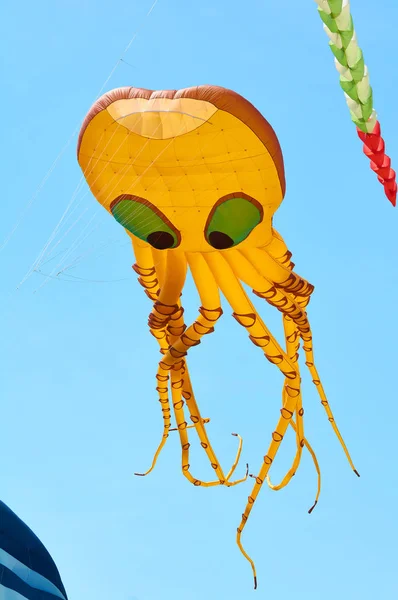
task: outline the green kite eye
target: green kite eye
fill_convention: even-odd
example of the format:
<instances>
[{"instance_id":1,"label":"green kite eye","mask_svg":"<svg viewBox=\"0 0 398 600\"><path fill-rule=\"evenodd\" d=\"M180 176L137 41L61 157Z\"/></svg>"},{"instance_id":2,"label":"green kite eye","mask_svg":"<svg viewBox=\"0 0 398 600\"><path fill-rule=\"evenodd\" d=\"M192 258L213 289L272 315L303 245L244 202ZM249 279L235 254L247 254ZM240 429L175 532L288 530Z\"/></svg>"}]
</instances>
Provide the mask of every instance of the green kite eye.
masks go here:
<instances>
[{"instance_id":1,"label":"green kite eye","mask_svg":"<svg viewBox=\"0 0 398 600\"><path fill-rule=\"evenodd\" d=\"M213 208L209 216L205 230L205 235L208 242L211 246L218 250L226 249L234 246L242 242L261 221L263 216L262 206L255 200L249 196L241 192L221 198Z\"/></svg>"},{"instance_id":2,"label":"green kite eye","mask_svg":"<svg viewBox=\"0 0 398 600\"><path fill-rule=\"evenodd\" d=\"M130 195L122 195L115 199L111 204L110 209L115 219L126 229L131 233L140 239L148 243L155 248L160 250L177 247L180 242L180 234L166 217L159 210L144 199Z\"/></svg>"}]
</instances>

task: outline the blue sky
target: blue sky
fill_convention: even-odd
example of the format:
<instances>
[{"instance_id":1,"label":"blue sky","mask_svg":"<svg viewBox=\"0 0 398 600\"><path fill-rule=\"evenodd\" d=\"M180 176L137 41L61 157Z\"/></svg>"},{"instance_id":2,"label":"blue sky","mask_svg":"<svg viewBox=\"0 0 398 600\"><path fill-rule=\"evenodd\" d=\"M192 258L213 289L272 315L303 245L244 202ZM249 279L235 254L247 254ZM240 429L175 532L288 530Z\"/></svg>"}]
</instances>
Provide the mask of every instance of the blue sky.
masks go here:
<instances>
[{"instance_id":1,"label":"blue sky","mask_svg":"<svg viewBox=\"0 0 398 600\"><path fill-rule=\"evenodd\" d=\"M315 494L316 477L308 455L290 486L277 494L264 488L245 531L244 544L257 563L259 582L256 598L369 600L396 597L397 499L396 372L397 218L365 159L350 119L314 2L255 0L251 2L160 0L148 19L144 19L152 0L138 2L91 0L20 2L5 6L1 38L2 74L2 211L0 238L6 238L51 165L90 106L102 84L140 23L143 27L106 87L129 85L159 89L211 83L233 88L254 103L274 126L283 147L287 178L287 196L274 221L293 253L297 271L317 286L309 309L318 366L339 425L362 477L354 477L327 421L307 373L303 372L306 433L318 454L323 476L322 498L312 516L306 514ZM80 176L74 138L1 254L2 372L2 433L0 437L0 497L33 528L54 556L71 600L240 600L253 596L250 568L235 547L235 531L252 483L229 489L200 489L190 486L180 472L179 440L171 436L155 471L147 478L134 478L133 472L148 466L161 433L161 418L155 393L156 343L145 327L150 305L130 268L134 258L123 230L104 213L96 213L97 205L84 186L74 215L54 239L55 248L17 291L17 286L40 253L72 197ZM203 414L212 418L208 431L224 465L233 461L236 439L229 434L238 430L245 439L241 470L247 460L254 472L259 468L279 413L281 380L277 372L252 345L227 308L216 332L191 353L189 362L194 385ZM376 105L389 152L398 166L398 150L395 99L398 87L396 29L398 7L395 0L351 2L359 40L369 67ZM275 480L288 468L295 448L289 440L274 468ZM188 318L193 318L199 301L189 281L184 295ZM191 463L203 479L211 474L199 448L195 447ZM271 328L280 333L279 314L258 304ZM47 280L42 273L57 273L72 263L61 276Z\"/></svg>"}]
</instances>

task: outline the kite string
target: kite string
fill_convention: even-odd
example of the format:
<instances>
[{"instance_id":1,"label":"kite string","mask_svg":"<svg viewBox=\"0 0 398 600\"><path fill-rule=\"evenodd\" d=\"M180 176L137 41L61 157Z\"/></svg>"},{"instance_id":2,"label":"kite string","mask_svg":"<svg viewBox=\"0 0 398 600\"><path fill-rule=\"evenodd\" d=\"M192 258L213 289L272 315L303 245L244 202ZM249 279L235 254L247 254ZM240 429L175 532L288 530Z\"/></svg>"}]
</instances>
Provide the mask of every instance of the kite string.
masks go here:
<instances>
[{"instance_id":1,"label":"kite string","mask_svg":"<svg viewBox=\"0 0 398 600\"><path fill-rule=\"evenodd\" d=\"M112 177L102 189L105 190L112 182L116 176L116 181L110 191L108 191L107 195L101 202L102 206L109 199L124 175L134 164L134 163L126 163L121 172L122 173L114 174ZM136 183L142 178L158 157L166 151L168 147L172 144L173 140L171 139L165 147L158 154L138 178L137 177ZM111 161L117 153L126 140L123 139L112 155L109 160ZM149 138L144 144L140 151L134 159L137 160L149 142ZM60 262L53 270L51 273L52 277L59 268L63 261ZM107 165L105 162L105 165L97 176L93 183L100 177ZM75 249L77 240L73 243L73 248L69 250L68 255ZM47 282L46 279L38 289L44 286ZM95 218L99 212L98 208L94 215ZM122 125L118 124L115 130ZM86 191L83 197L89 192ZM157 129L161 126L160 122ZM101 159L98 157L97 162ZM64 256L62 260L66 260ZM107 148L105 147L102 153ZM86 173L88 167L85 170ZM91 158L89 162L90 164Z\"/></svg>"},{"instance_id":2,"label":"kite string","mask_svg":"<svg viewBox=\"0 0 398 600\"><path fill-rule=\"evenodd\" d=\"M65 210L52 232L49 238L36 259L17 287L18 289L40 265L42 260L46 257L46 252L56 236L64 221L67 222L77 207L75 206L73 210L69 212L71 208L78 196L83 186L86 172L91 166L92 157L90 157L88 164L73 192ZM50 255L54 251L58 244L72 228L70 228L62 237L54 247L49 252ZM117 130L117 127L105 146L104 151L107 147L112 140ZM85 193L80 199L77 205L79 205L85 196ZM100 157L98 157L93 168L95 167L100 159ZM105 164L99 175L99 177L105 168ZM99 143L104 135L103 132L99 141ZM82 215L74 222L79 221Z\"/></svg>"},{"instance_id":3,"label":"kite string","mask_svg":"<svg viewBox=\"0 0 398 600\"><path fill-rule=\"evenodd\" d=\"M90 167L94 169L101 160L101 156L105 151L113 139L118 130L122 125L116 122L116 127L104 147L101 154L95 159L95 164L91 165L94 157L92 155L79 181L63 214L54 229L47 242L44 246L36 259L18 286L19 287L29 278L32 273L40 268L41 261L45 256L47 250L56 236L64 220L66 221L70 218L72 213L76 210L77 206L67 215L71 207L81 190L85 175ZM123 139L108 161L105 162L102 168L92 183L94 185L107 167L107 165L115 156L125 141ZM81 215L49 252L50 256L60 242L80 219ZM87 189L79 201L78 206L82 201L88 192ZM97 143L100 143L105 134L103 132ZM115 174L108 183L103 189L105 189L114 178ZM139 156L148 142L148 140L136 158ZM131 165L127 164L124 168L125 169Z\"/></svg>"},{"instance_id":4,"label":"kite string","mask_svg":"<svg viewBox=\"0 0 398 600\"><path fill-rule=\"evenodd\" d=\"M113 175L107 183L103 186L102 190L105 191L116 177L116 181L111 190L108 189L108 192L106 196L100 203L102 205L110 199L114 191L131 164L127 163L119 173ZM74 261L65 267L61 269L61 265L65 262L65 258L71 254L76 248L76 240L67 255L62 256L61 262L55 267L51 273L52 277L57 272L64 272L72 265L74 265ZM151 163L135 181L135 185L139 182L151 166L155 163L159 156L169 148L173 140L170 140L165 148L157 154ZM198 153L195 158L201 156L203 152L203 149L212 144L214 140L219 134L217 131L214 136ZM157 176L146 189L149 190L161 178L161 174ZM136 157L138 158L148 143L148 139ZM222 177L217 179L218 184L226 178L229 175L227 174ZM175 183L177 183L185 177L185 173L177 179ZM159 197L163 197L167 191L163 191ZM138 215L143 209L143 207L137 211ZM90 190L86 190L84 196L88 194ZM147 220L142 220L143 225ZM43 287L46 282L45 282L39 287ZM121 211L121 216L123 216L123 211ZM95 215L99 212L98 208ZM81 245L81 241L77 245Z\"/></svg>"},{"instance_id":5,"label":"kite string","mask_svg":"<svg viewBox=\"0 0 398 600\"><path fill-rule=\"evenodd\" d=\"M78 133L84 120L84 116L79 122L71 135L55 159L47 172L28 201L21 213L19 218L14 225L9 233L4 240L0 247L0 252L5 248L22 222L31 207L40 194L42 190L63 156L69 146ZM106 86L114 74L121 62L123 62L123 58L127 53L146 23L147 19L151 14L160 0L154 0L151 6L120 56L101 86L94 100L94 102L101 96ZM26 281L25 277L22 282Z\"/></svg>"},{"instance_id":6,"label":"kite string","mask_svg":"<svg viewBox=\"0 0 398 600\"><path fill-rule=\"evenodd\" d=\"M111 191L107 194L106 198L102 200L101 204L103 204L109 199L112 192L116 187L120 180L123 176L125 171L129 169L132 166L142 153L149 142L147 139L143 146L135 157L133 164L128 163L124 166L121 173L115 173L107 183L102 187L103 192L113 181L116 177L116 182ZM61 266L72 253L88 236L81 240L81 233L71 247L56 266L51 273L51 277L68 269L69 265L62 269ZM29 277L32 272L39 271L42 260L48 247L53 240L60 227L60 222L59 222L49 240L28 274L24 281ZM143 177L148 170L161 154L167 150L174 140L171 140L158 154L136 180L135 185ZM101 154L96 158L94 168L101 160L101 156L106 149L121 125L117 123L113 133L103 149ZM50 251L49 255L51 255L65 236L66 236L81 218L82 214L64 234L61 238ZM61 222L68 211L70 206L80 190L78 186L64 214L61 218ZM123 139L110 158L105 162L107 163L111 162L124 142ZM97 175L91 186L98 180L106 167L106 163ZM91 156L88 164L84 170L84 175L91 166L91 162L95 156ZM151 186L155 184L160 177L160 175L152 182ZM79 202L88 194L88 190L86 190ZM49 281L44 281L39 289L45 285ZM160 122L156 130L161 126ZM76 211L76 205L75 207L72 212ZM104 136L102 135L100 139Z\"/></svg>"},{"instance_id":7,"label":"kite string","mask_svg":"<svg viewBox=\"0 0 398 600\"><path fill-rule=\"evenodd\" d=\"M135 40L142 29L146 20L150 15L154 9L157 4L159 0L155 0L146 14L143 20L128 43L121 55L117 61L103 84L98 94L96 100L101 95L105 87L117 69L119 65L123 60L123 58L127 53ZM84 121L82 119L81 123ZM80 123L79 126L80 129Z\"/></svg>"},{"instance_id":8,"label":"kite string","mask_svg":"<svg viewBox=\"0 0 398 600\"><path fill-rule=\"evenodd\" d=\"M31 274L39 268L42 259L54 239L64 220L67 220L76 209L76 205L67 218L68 212L79 193L84 176L91 165L91 162L95 156L91 156L88 164L72 196L64 213L50 236L50 237L37 258L19 285L22 285ZM117 126L102 152L104 152L112 140L120 125L118 122ZM104 166L91 185L94 185L101 175L106 167L106 163ZM98 163L101 159L101 156L98 156L92 168L95 168ZM49 256L53 252L60 242L60 239L50 251ZM88 192L85 192L78 202L79 205ZM107 162L110 162L117 152L116 150ZM104 133L103 133L98 143L102 140ZM152 4L152 9L156 5ZM120 149L121 144L120 144L117 150ZM140 154L145 147L141 149ZM65 234L61 239L67 235Z\"/></svg>"},{"instance_id":9,"label":"kite string","mask_svg":"<svg viewBox=\"0 0 398 600\"><path fill-rule=\"evenodd\" d=\"M19 285L22 285L33 272L40 270L40 266L46 254L47 249L51 244L59 230L64 219L65 219L65 224L76 210L77 207L88 193L87 189L67 217L66 216L72 204L76 199L80 190L79 188L83 178L82 177L73 194L68 206L60 220L55 228L48 241L26 275ZM84 170L84 176L90 167L95 168L100 161L102 155L109 145L121 125L119 122L117 125L102 151L102 153L96 158L94 165L90 165L95 156L91 156L87 166ZM108 163L111 162L124 142L123 139L118 147L113 153L111 157L105 162L103 167L97 175L95 179L91 184L92 187L101 176ZM83 215L81 215L61 237L50 250L47 255L48 258L56 249L60 243L73 228ZM135 183L137 183L162 152L168 148L166 148L154 158L152 162L136 181ZM118 174L120 179L124 172L117 174L115 173L113 176L103 188L104 191ZM139 157L145 148L148 142L148 139L136 157L135 160ZM98 141L98 144L102 139L105 133L103 133ZM123 171L131 165L126 164L122 171ZM151 185L153 185L160 177L159 175ZM106 201L109 196L106 199L102 201L102 205ZM162 123L160 123L156 130L157 131ZM69 251L67 255L71 255Z\"/></svg>"},{"instance_id":10,"label":"kite string","mask_svg":"<svg viewBox=\"0 0 398 600\"><path fill-rule=\"evenodd\" d=\"M116 177L116 181L111 190L101 202L102 205L109 200L113 192L124 175L140 156L145 149L149 142L149 138L135 157L134 162L125 164L121 172L114 174L102 188L102 191L105 191ZM168 149L173 142L172 138L166 146L157 155L136 180L134 184L137 184L157 159L160 156ZM108 163L111 162L125 141L123 139L112 155L106 162L91 184L92 187L100 177L106 168ZM101 160L101 156L104 152L113 138L118 129L121 125L118 123L111 137L103 149L101 155L97 158L96 163L93 167ZM81 217L79 217L52 249L49 253L53 252L59 243L70 231ZM59 228L60 222L56 227L42 254L44 256L45 250L55 236ZM68 257L75 249L77 240L76 239L67 253ZM65 258L65 255L62 260L51 273L52 276L60 267ZM36 262L32 271L37 271L40 266L40 258ZM86 190L78 202L80 203L90 190ZM91 157L87 166L84 171L84 175L90 166L91 161L93 157ZM155 134L163 123L160 122L155 131ZM184 130L184 125L182 125L180 133ZM159 175L153 183L161 177ZM45 280L40 288L46 284ZM97 209L95 216L100 212ZM80 246L81 242L76 245ZM103 133L100 140L102 139Z\"/></svg>"},{"instance_id":11,"label":"kite string","mask_svg":"<svg viewBox=\"0 0 398 600\"><path fill-rule=\"evenodd\" d=\"M28 201L20 215L19 219L16 222L9 233L4 240L0 247L0 253L12 238L15 232L18 228L23 220L25 216L45 185L60 160L76 134L76 130L64 146L41 181L33 194Z\"/></svg>"},{"instance_id":12,"label":"kite string","mask_svg":"<svg viewBox=\"0 0 398 600\"><path fill-rule=\"evenodd\" d=\"M67 253L50 273L51 277L44 281L35 291L38 291L52 279L56 278L58 274L62 273L73 266L75 261L63 268L60 266L65 263L67 258L88 236L79 241L80 235L79 235L72 245L72 247L68 249ZM102 190L105 191L108 187L108 192L105 198L99 203L103 206L111 197L122 178L127 171L134 163L126 163L120 172L113 175L103 187ZM163 149L159 151L159 152L136 180L135 185L137 184L149 169L164 152L170 147L173 142L172 138ZM135 157L135 161L140 156L149 142L147 139L143 146ZM156 181L160 179L162 175L158 175L158 177L149 185L147 189L155 185ZM208 145L212 144L219 133L220 132L216 132L215 136L209 141ZM118 151L124 142L123 140L117 149L113 154L111 158L112 159ZM103 171L103 168L94 180L97 181ZM109 187L116 177L116 181L109 191ZM203 148L198 152L197 157L198 157L202 154ZM182 175L177 181L177 182L183 179L185 175ZM87 189L83 197L90 193ZM93 216L97 215L100 209L98 209ZM218 182L218 183L224 179L223 176ZM162 196L166 193L165 191L160 195ZM159 124L156 130L157 131L161 124ZM76 222L75 222L67 233L68 233ZM99 158L97 162L101 159ZM92 233L91 231L88 235Z\"/></svg>"},{"instance_id":13,"label":"kite string","mask_svg":"<svg viewBox=\"0 0 398 600\"><path fill-rule=\"evenodd\" d=\"M81 240L81 233L66 253L50 274L51 278L47 281L44 281L38 289L42 287L52 279L56 278L60 274L66 272L69 268L73 268L77 265L75 259L70 263L63 267L60 265L65 264L66 260L73 252L77 247L81 245L92 232L91 232ZM103 187L102 190L105 191L116 177L116 182L112 189L102 201L102 205L108 200L128 168L134 164L126 163L120 173L114 173L114 174ZM147 171L154 163L161 154L169 147L173 140L170 140L166 147L161 150L135 182L135 184L144 176ZM55 245L50 252L50 254L54 251L60 242L70 231L80 219L80 216L72 225ZM140 156L148 143L147 139L143 146L139 152L135 157L135 161ZM147 189L153 186L161 177L159 174ZM111 159L114 157L124 142L122 141L119 145L116 151L112 154ZM96 177L92 185L97 181L103 172L103 168ZM80 200L80 201L90 192L87 189ZM110 139L102 151L103 154L109 144ZM84 257L85 253L82 254L78 262L79 264ZM96 159L96 165L101 159L101 155ZM217 180L218 184L225 178L223 177ZM177 181L177 182L183 179L184 175L182 175ZM202 151L200 151L197 155L198 156L202 155ZM35 271L39 272L39 269L36 267ZM98 214L99 210L98 208L95 214ZM165 190L161 195L162 197L165 193ZM157 131L160 125L160 123L156 130ZM218 131L215 136L215 138L218 134ZM86 167L85 172L86 172L88 167ZM89 163L90 163L92 159L91 157ZM112 140L114 134L111 137Z\"/></svg>"},{"instance_id":14,"label":"kite string","mask_svg":"<svg viewBox=\"0 0 398 600\"><path fill-rule=\"evenodd\" d=\"M83 195L75 206L73 210L70 212L71 207L77 198L81 190L84 183L85 176L89 168L95 168L98 163L101 159L101 154L96 160L94 165L90 165L94 157L95 156L91 156L86 168L81 176L79 181L73 192L66 208L46 243L40 252L38 256L24 277L18 285L17 289L29 278L31 274L39 268L42 261L46 256L46 252L49 247L55 238L64 221L65 221L65 225L77 207L82 201L87 194L87 190ZM48 253L50 255L61 241L81 218L86 211L83 212L74 223ZM117 123L117 126L105 145L103 152L105 151L115 135L121 124ZM105 163L102 169L97 176L93 183L94 184L104 171L107 165ZM122 142L111 157L111 160L116 154L123 142ZM100 143L105 134L103 132L97 143Z\"/></svg>"}]
</instances>

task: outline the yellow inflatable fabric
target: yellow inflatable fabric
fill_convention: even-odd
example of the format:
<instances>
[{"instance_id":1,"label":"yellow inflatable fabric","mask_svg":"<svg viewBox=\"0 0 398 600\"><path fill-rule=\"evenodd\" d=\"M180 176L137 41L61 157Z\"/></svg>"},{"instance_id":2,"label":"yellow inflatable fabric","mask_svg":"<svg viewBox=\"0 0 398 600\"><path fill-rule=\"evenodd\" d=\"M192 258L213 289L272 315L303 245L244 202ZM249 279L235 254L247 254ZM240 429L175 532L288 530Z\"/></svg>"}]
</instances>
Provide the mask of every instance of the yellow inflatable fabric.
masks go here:
<instances>
[{"instance_id":1,"label":"yellow inflatable fabric","mask_svg":"<svg viewBox=\"0 0 398 600\"><path fill-rule=\"evenodd\" d=\"M211 445L195 397L189 375L186 356L191 347L198 345L204 336L212 332L221 315L220 290L225 296L238 323L248 331L249 338L280 371L284 379L280 415L237 531L237 544L252 566L256 588L257 581L254 563L242 547L241 535L263 482L276 491L287 485L299 467L303 446L311 452L318 475L318 491L314 507L320 492L320 473L315 454L305 438L298 352L302 342L305 360L331 424L342 445L352 469L357 473L335 422L314 362L311 330L306 309L314 287L294 272L290 253L281 237L272 226L273 215L283 200L285 189L283 158L278 140L271 126L249 102L234 92L216 86L200 86L176 91L152 91L130 87L116 89L104 95L93 105L82 126L78 144L78 160L94 197L125 229L131 239L136 259L134 268L147 295L153 303L148 323L151 332L158 341L162 355L156 375L158 393L164 420L163 435L148 473L152 470L169 434L172 407L182 447L182 473L195 486L234 485L246 480L248 474L237 480L232 480L243 447L240 437L236 460L226 475ZM268 473L290 423L296 433L297 452L291 468L279 485L272 485ZM242 284L248 284L254 293L282 312L285 347L279 344L256 311ZM188 429L194 427L216 475L215 481L205 482L193 476L190 471ZM180 298L189 268L202 302L196 320L187 327ZM184 409L186 405L192 425L187 424Z\"/></svg>"}]
</instances>

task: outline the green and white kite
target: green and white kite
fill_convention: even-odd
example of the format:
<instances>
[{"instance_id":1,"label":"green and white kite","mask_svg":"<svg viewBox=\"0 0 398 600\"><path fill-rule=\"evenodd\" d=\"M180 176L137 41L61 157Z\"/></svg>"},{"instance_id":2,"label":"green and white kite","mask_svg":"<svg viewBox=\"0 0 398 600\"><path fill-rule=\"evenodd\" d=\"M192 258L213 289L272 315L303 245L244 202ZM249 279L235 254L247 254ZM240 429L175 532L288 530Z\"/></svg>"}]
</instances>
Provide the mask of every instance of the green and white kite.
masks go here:
<instances>
[{"instance_id":1,"label":"green and white kite","mask_svg":"<svg viewBox=\"0 0 398 600\"><path fill-rule=\"evenodd\" d=\"M391 167L391 160L385 153L385 146L376 112L373 106L373 93L369 81L368 69L365 63L362 51L358 44L351 13L349 0L315 0L318 6L318 12L324 24L324 28L330 40L329 45L334 55L336 67L340 74L340 84L343 90L350 112L352 120L356 124L359 137L364 143L364 152L371 161L371 167L384 187L387 197L395 207L397 192L396 173Z\"/></svg>"}]
</instances>

